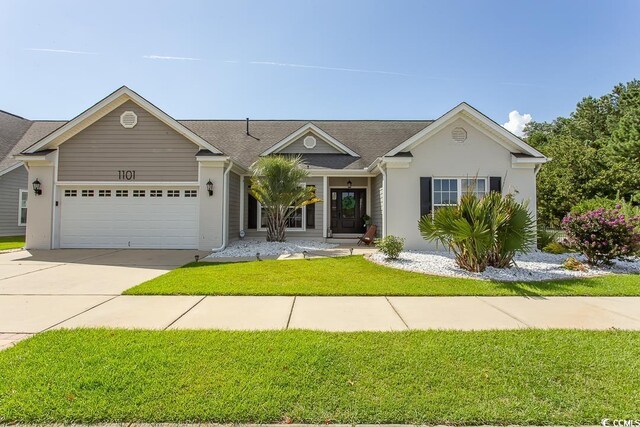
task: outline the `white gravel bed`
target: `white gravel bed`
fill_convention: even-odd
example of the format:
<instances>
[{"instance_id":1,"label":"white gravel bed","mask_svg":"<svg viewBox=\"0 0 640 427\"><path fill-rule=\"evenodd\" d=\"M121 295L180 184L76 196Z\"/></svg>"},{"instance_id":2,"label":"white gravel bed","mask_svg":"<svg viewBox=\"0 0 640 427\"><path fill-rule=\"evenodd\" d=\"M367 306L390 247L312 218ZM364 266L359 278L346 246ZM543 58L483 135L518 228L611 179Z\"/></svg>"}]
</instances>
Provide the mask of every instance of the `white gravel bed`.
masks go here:
<instances>
[{"instance_id":1,"label":"white gravel bed","mask_svg":"<svg viewBox=\"0 0 640 427\"><path fill-rule=\"evenodd\" d=\"M407 251L401 253L398 260L387 260L383 254L377 253L371 255L370 259L375 262L386 266L404 270L434 275L503 281L538 281L582 277L590 277L615 273L640 273L640 258L630 261L614 261L613 266L596 268L590 267L584 272L567 270L561 266L568 256L573 256L584 262L584 258L576 254L560 254L560 255L538 252L517 256L515 260L516 266L505 269L500 269L489 267L482 273L472 273L457 267L451 253L445 252L429 252Z\"/></svg>"},{"instance_id":2,"label":"white gravel bed","mask_svg":"<svg viewBox=\"0 0 640 427\"><path fill-rule=\"evenodd\" d=\"M223 251L213 253L207 256L207 258L255 257L257 252L262 256L280 256L280 255L301 253L304 251L310 251L331 249L337 247L337 244L331 244L317 241L299 240L293 240L285 242L267 242L263 240L243 240L231 242Z\"/></svg>"}]
</instances>

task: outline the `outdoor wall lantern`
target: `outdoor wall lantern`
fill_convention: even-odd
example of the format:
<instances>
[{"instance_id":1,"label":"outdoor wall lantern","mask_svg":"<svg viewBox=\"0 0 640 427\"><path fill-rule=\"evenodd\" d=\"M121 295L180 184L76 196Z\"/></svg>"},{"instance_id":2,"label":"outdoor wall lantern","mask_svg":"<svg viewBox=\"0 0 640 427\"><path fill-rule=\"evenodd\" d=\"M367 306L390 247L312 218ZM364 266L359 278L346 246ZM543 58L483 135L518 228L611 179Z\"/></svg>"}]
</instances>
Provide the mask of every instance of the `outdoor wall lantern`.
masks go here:
<instances>
[{"instance_id":1,"label":"outdoor wall lantern","mask_svg":"<svg viewBox=\"0 0 640 427\"><path fill-rule=\"evenodd\" d=\"M350 180L348 180L347 183L348 188L351 189L352 185L352 181Z\"/></svg>"},{"instance_id":2,"label":"outdoor wall lantern","mask_svg":"<svg viewBox=\"0 0 640 427\"><path fill-rule=\"evenodd\" d=\"M212 196L213 194L213 182L209 179L207 183L206 182L206 186L209 196Z\"/></svg>"},{"instance_id":3,"label":"outdoor wall lantern","mask_svg":"<svg viewBox=\"0 0 640 427\"><path fill-rule=\"evenodd\" d=\"M36 179L32 184L35 196L36 195L40 195L42 194L41 185L40 181L36 178Z\"/></svg>"}]
</instances>

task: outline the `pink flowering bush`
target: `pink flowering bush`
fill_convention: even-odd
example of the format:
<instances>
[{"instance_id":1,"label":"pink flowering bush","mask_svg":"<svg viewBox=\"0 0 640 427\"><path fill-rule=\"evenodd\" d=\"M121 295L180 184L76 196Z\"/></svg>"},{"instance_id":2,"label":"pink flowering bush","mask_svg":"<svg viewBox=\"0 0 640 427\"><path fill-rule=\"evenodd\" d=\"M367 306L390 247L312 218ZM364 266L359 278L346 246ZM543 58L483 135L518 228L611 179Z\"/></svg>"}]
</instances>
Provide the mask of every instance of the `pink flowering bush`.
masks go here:
<instances>
[{"instance_id":1,"label":"pink flowering bush","mask_svg":"<svg viewBox=\"0 0 640 427\"><path fill-rule=\"evenodd\" d=\"M570 245L587 257L587 262L592 265L603 264L610 264L613 259L622 259L640 253L640 216L625 216L621 211L621 206L617 204L614 209L601 208L581 214L570 213L562 220L562 228L567 234Z\"/></svg>"}]
</instances>

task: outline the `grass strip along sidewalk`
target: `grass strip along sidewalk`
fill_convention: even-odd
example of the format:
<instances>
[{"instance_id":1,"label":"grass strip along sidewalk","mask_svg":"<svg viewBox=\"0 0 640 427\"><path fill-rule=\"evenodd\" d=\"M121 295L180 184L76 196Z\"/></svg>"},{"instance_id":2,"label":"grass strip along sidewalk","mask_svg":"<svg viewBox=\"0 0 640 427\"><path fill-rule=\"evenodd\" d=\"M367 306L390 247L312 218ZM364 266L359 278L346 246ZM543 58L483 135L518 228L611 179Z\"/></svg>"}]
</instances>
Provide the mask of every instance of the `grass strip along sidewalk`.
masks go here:
<instances>
[{"instance_id":1,"label":"grass strip along sidewalk","mask_svg":"<svg viewBox=\"0 0 640 427\"><path fill-rule=\"evenodd\" d=\"M203 331L136 331L95 329L45 332L0 353L0 423L147 422L250 422L263 423L288 421L311 423L543 424L598 424L602 418L640 418L640 357L640 333L617 331L530 330L469 332L437 331L386 333L331 333L302 331L240 332Z\"/></svg>"},{"instance_id":2,"label":"grass strip along sidewalk","mask_svg":"<svg viewBox=\"0 0 640 427\"><path fill-rule=\"evenodd\" d=\"M134 295L330 295L439 296L450 295L507 296L521 295L538 296L625 296L640 295L640 275L614 275L583 279L570 279L540 282L497 282L460 278L432 276L382 266L369 261L360 256L320 258L308 260L297 260L230 263L192 263L127 290L123 294Z\"/></svg>"},{"instance_id":3,"label":"grass strip along sidewalk","mask_svg":"<svg viewBox=\"0 0 640 427\"><path fill-rule=\"evenodd\" d=\"M6 250L19 249L24 247L25 241L25 236L5 236L0 238L0 251Z\"/></svg>"}]
</instances>

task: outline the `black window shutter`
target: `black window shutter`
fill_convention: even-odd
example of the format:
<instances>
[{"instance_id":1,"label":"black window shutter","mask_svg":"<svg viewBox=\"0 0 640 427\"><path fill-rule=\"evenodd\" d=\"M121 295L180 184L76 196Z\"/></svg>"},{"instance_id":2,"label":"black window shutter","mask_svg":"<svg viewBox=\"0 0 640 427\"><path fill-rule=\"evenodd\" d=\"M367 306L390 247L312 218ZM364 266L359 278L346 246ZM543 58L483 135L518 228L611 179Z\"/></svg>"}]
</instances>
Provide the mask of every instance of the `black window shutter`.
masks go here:
<instances>
[{"instance_id":1,"label":"black window shutter","mask_svg":"<svg viewBox=\"0 0 640 427\"><path fill-rule=\"evenodd\" d=\"M248 229L257 229L257 200L250 194L248 194Z\"/></svg>"},{"instance_id":2,"label":"black window shutter","mask_svg":"<svg viewBox=\"0 0 640 427\"><path fill-rule=\"evenodd\" d=\"M490 192L495 192L502 193L501 177L490 177L490 183L489 188Z\"/></svg>"},{"instance_id":3,"label":"black window shutter","mask_svg":"<svg viewBox=\"0 0 640 427\"><path fill-rule=\"evenodd\" d=\"M420 177L420 217L430 214L432 210L432 177Z\"/></svg>"}]
</instances>

